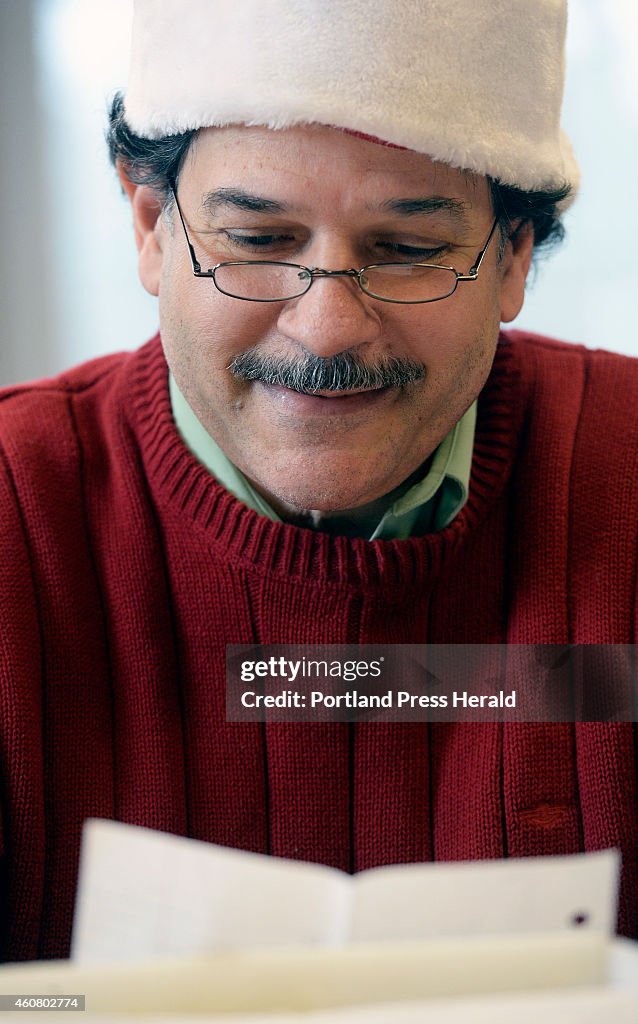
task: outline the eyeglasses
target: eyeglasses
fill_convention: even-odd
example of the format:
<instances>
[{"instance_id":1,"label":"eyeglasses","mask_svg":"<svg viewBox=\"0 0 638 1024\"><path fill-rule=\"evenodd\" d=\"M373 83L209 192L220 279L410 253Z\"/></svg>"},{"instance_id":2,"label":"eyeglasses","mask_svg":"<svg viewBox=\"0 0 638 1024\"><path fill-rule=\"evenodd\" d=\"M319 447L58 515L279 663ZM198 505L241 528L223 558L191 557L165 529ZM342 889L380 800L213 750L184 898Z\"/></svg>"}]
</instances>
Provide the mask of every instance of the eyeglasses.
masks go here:
<instances>
[{"instance_id":1,"label":"eyeglasses","mask_svg":"<svg viewBox=\"0 0 638 1024\"><path fill-rule=\"evenodd\" d=\"M280 302L300 297L308 291L317 278L352 277L364 293L381 301L403 304L427 303L447 298L455 292L459 283L477 280L480 268L498 223L498 216L494 221L486 241L468 273L462 274L452 267L418 262L390 262L366 266L360 269L328 270L279 261L255 260L223 261L207 270L202 270L189 237L184 217L178 200L176 180L170 184L187 243L195 277L210 278L221 293L239 300L259 302Z\"/></svg>"}]
</instances>

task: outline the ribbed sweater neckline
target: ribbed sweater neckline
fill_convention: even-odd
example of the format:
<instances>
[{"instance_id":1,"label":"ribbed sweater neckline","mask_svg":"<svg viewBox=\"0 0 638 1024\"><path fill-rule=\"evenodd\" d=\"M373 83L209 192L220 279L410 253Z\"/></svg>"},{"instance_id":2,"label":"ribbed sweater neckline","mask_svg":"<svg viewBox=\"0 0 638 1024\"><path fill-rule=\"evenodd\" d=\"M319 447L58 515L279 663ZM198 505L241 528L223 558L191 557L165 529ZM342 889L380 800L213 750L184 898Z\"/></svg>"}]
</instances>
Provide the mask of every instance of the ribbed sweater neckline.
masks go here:
<instances>
[{"instance_id":1,"label":"ribbed sweater neckline","mask_svg":"<svg viewBox=\"0 0 638 1024\"><path fill-rule=\"evenodd\" d=\"M515 340L502 332L491 372L480 396L468 502L448 527L438 532L404 540L374 541L336 537L283 523L274 523L240 503L197 461L179 436L172 416L168 386L168 369L158 335L134 354L127 373L131 394L128 403L132 430L137 437L151 491L157 504L171 508L182 524L203 535L213 551L223 554L226 560L268 574L291 579L347 585L354 588L411 587L437 575L445 561L485 517L503 489L512 470L517 436L524 403L520 399L520 379Z\"/></svg>"}]
</instances>

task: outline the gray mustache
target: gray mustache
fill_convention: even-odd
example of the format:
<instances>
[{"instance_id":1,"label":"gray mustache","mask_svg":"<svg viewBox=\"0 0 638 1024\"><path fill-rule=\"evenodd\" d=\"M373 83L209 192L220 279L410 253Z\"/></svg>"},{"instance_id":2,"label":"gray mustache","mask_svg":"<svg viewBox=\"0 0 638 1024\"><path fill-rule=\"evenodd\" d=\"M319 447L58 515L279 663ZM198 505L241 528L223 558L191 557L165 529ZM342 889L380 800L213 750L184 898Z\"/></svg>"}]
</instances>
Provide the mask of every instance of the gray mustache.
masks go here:
<instances>
[{"instance_id":1,"label":"gray mustache","mask_svg":"<svg viewBox=\"0 0 638 1024\"><path fill-rule=\"evenodd\" d=\"M309 353L293 363L262 355L254 350L249 350L233 358L228 368L234 376L246 380L256 380L271 385L279 385L298 392L311 392L319 390L340 391L389 387L401 387L422 379L425 375L425 367L408 359L393 358L374 364L366 364L354 355L345 353L326 358Z\"/></svg>"}]
</instances>

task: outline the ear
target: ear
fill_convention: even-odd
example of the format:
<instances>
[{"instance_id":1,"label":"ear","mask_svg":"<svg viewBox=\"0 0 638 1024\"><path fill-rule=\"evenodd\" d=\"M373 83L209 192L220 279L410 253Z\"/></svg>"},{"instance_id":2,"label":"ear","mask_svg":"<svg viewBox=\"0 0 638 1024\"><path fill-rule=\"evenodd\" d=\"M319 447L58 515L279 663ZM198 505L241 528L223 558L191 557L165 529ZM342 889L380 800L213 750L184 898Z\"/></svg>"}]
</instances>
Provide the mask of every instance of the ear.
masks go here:
<instances>
[{"instance_id":1,"label":"ear","mask_svg":"<svg viewBox=\"0 0 638 1024\"><path fill-rule=\"evenodd\" d=\"M529 222L516 227L507 242L505 252L500 266L501 272L500 301L500 316L501 322L509 322L515 319L522 307L524 300L526 279L530 268L534 239L533 225Z\"/></svg>"},{"instance_id":2,"label":"ear","mask_svg":"<svg viewBox=\"0 0 638 1024\"><path fill-rule=\"evenodd\" d=\"M152 295L157 296L159 292L160 276L163 259L162 238L162 226L159 222L162 206L155 192L149 186L137 185L130 181L123 166L118 161L117 170L121 184L131 203L135 238L139 256L138 263L139 275L144 288Z\"/></svg>"}]
</instances>

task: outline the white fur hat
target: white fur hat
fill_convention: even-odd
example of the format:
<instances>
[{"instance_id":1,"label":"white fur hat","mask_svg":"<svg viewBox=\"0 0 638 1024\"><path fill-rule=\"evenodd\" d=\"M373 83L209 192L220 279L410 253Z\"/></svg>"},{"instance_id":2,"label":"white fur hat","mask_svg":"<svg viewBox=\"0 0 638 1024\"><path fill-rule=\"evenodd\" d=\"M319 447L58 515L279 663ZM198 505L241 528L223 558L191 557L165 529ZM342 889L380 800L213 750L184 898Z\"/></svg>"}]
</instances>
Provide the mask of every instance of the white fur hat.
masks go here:
<instances>
[{"instance_id":1,"label":"white fur hat","mask_svg":"<svg viewBox=\"0 0 638 1024\"><path fill-rule=\"evenodd\" d=\"M195 128L241 123L279 129L301 123L320 123L359 132L424 153L438 161L497 178L503 183L531 190L578 184L578 170L569 144L560 127L567 0L136 0L130 74L125 107L128 124L138 135L154 138Z\"/></svg>"}]
</instances>

